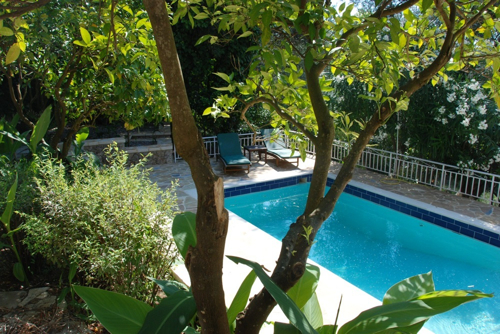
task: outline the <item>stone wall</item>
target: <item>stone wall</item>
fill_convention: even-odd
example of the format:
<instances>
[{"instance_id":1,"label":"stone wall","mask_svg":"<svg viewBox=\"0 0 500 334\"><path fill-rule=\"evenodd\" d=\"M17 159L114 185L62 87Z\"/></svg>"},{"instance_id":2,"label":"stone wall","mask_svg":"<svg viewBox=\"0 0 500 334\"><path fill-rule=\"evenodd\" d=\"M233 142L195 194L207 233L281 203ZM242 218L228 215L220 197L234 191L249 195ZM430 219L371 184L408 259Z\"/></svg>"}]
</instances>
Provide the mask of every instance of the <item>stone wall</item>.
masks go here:
<instances>
[{"instance_id":1,"label":"stone wall","mask_svg":"<svg viewBox=\"0 0 500 334\"><path fill-rule=\"evenodd\" d=\"M109 145L114 142L116 142L119 149L124 150L129 153L129 162L135 164L146 155L150 154L147 161L146 165L169 164L173 162L173 145L170 138L157 138L157 144L145 146L125 147L126 140L123 138L110 138L108 139L98 139L86 140L84 146L85 151L94 153L104 163L104 154L103 150Z\"/></svg>"}]
</instances>

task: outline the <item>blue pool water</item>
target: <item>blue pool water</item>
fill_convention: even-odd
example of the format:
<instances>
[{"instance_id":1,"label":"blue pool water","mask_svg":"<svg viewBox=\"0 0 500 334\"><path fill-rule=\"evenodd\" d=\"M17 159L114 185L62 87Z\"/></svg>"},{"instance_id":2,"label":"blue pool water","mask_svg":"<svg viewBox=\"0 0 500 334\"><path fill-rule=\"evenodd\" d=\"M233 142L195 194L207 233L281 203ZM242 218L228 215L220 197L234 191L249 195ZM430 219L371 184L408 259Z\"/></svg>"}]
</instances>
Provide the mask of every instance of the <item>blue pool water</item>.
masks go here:
<instances>
[{"instance_id":1,"label":"blue pool water","mask_svg":"<svg viewBox=\"0 0 500 334\"><path fill-rule=\"evenodd\" d=\"M343 193L332 215L324 224L316 238L317 242L312 248L310 258L378 299L382 300L386 290L395 283L405 278L432 270L437 290L456 289L473 289L498 295L500 291L500 249L376 204L354 196ZM289 226L303 212L309 183L227 198L225 207L281 241ZM499 296L477 301L463 305L447 313L434 317L424 326L437 334L487 334L500 333L500 303Z\"/></svg>"}]
</instances>

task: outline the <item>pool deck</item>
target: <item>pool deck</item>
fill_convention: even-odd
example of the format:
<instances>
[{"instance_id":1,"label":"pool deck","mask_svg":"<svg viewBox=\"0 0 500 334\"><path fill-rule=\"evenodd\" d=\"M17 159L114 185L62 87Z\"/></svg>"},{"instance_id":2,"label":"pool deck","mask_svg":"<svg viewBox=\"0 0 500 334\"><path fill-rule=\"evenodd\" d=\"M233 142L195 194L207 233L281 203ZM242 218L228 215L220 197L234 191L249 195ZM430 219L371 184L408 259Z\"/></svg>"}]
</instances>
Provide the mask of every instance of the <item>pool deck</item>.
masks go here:
<instances>
[{"instance_id":1,"label":"pool deck","mask_svg":"<svg viewBox=\"0 0 500 334\"><path fill-rule=\"evenodd\" d=\"M500 231L500 209L466 198L421 185L390 178L384 175L359 168L354 173L353 181L379 190L392 193L394 197L405 197L445 211L450 211L459 216L488 225L496 231ZM365 309L378 305L379 301L353 286L322 267L322 274L318 290L318 296L323 307L324 324L330 324L334 322L341 294L343 298L338 323L343 324ZM280 250L280 242L231 213L230 223L226 245L226 254L243 257L260 263L270 270L273 269ZM314 160L308 159L297 166L282 162L278 168L273 159L269 159L267 164L263 161L258 161L256 153L252 158L252 166L249 173L243 172L231 172L224 175L221 163L211 158L211 164L216 174L223 178L225 187L237 186L245 183L265 181L294 176L301 173L312 172ZM177 191L179 210L197 212L196 191L188 165L183 160L171 164L154 166L149 178L161 187L169 187L173 179L178 181ZM249 271L247 267L237 265L226 259L224 263L224 281L227 305L229 305L240 284ZM189 284L189 278L184 266L175 269L180 278ZM270 320L287 321L277 307L270 316ZM332 162L329 173L336 174L342 165ZM263 329L261 333L272 332L272 328ZM257 285L251 293L257 292L261 288Z\"/></svg>"}]
</instances>

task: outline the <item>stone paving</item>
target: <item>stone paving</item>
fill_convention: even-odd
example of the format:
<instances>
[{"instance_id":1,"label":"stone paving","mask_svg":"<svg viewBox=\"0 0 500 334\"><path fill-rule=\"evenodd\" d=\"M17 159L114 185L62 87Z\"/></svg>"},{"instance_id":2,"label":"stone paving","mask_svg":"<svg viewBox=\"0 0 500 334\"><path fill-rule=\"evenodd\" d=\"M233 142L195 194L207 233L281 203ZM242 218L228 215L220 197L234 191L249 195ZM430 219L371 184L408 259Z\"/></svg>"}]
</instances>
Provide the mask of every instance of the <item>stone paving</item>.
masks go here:
<instances>
[{"instance_id":1,"label":"stone paving","mask_svg":"<svg viewBox=\"0 0 500 334\"><path fill-rule=\"evenodd\" d=\"M361 168L357 168L354 174L353 180L420 201L425 203L492 224L500 226L500 208L481 203L473 199L463 197L423 185L391 178L387 176ZM211 164L216 174L224 179L225 185L236 185L240 182L252 180L259 181L270 180L280 177L292 176L301 171L313 171L314 159L308 158L305 162L301 161L298 167L288 163L280 163L279 168L273 159L268 159L267 165L263 160L259 161L256 153L252 157L252 165L248 174L244 171L223 173L221 162L211 158ZM195 192L195 186L191 176L189 167L185 161L179 160L174 163L166 165L154 165L150 176L152 181L157 183L160 187L169 187L173 179L178 181L179 185L177 191L180 211L196 211L197 202L192 196ZM341 169L341 164L333 162L329 171L335 174Z\"/></svg>"}]
</instances>

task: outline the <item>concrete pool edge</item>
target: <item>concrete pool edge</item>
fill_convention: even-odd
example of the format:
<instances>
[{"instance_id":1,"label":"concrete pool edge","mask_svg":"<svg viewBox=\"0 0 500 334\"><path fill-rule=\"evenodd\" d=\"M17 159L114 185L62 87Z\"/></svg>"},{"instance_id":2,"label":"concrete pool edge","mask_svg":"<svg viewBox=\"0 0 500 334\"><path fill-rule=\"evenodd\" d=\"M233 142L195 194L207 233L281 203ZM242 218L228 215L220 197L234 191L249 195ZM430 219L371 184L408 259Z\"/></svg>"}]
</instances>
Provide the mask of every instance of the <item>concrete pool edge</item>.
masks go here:
<instances>
[{"instance_id":1,"label":"concrete pool edge","mask_svg":"<svg viewBox=\"0 0 500 334\"><path fill-rule=\"evenodd\" d=\"M356 181L351 180L344 191L345 192L364 199L428 222L434 225L447 229L451 231L500 248L500 226L495 225L462 214L458 214L454 212L401 195ZM242 182L238 182L238 185L230 184L225 184L225 196L229 197L261 191L274 189L292 185L305 181L309 182L312 175L310 171L304 171L291 175L284 175L281 177L268 180L249 180ZM329 173L328 186L335 180L337 174Z\"/></svg>"}]
</instances>

